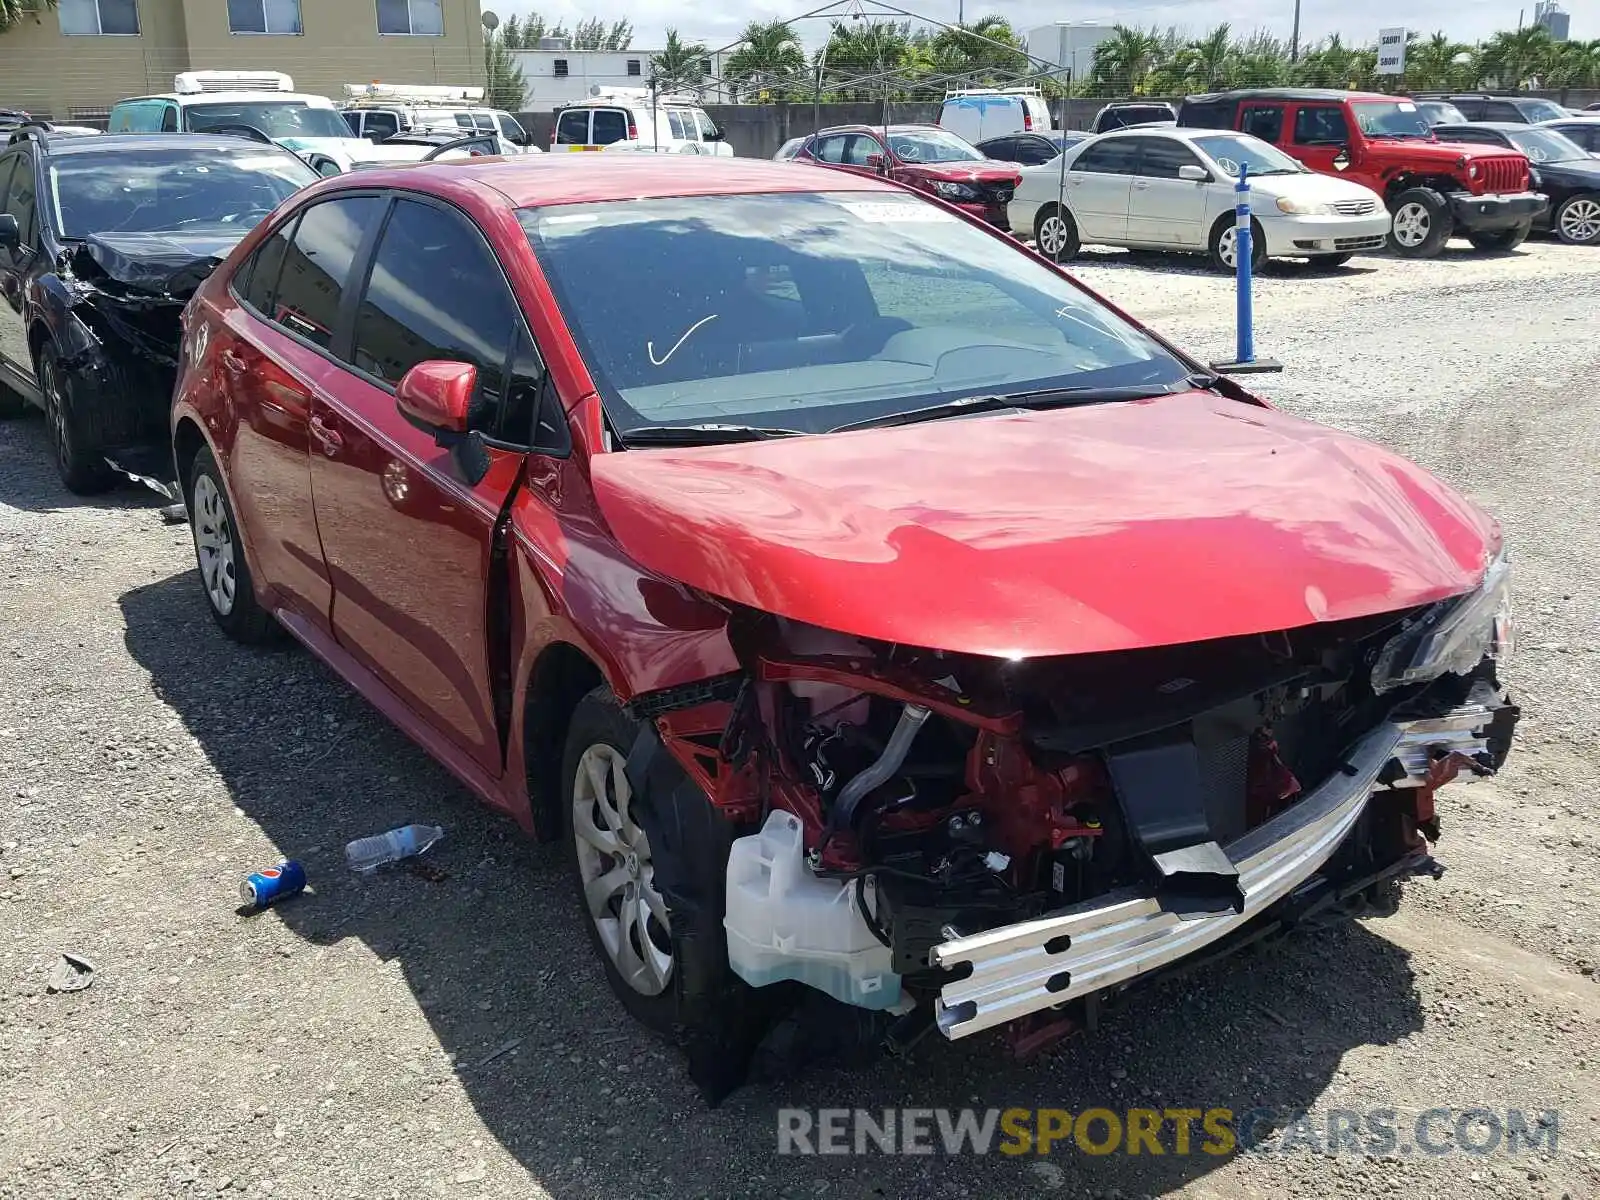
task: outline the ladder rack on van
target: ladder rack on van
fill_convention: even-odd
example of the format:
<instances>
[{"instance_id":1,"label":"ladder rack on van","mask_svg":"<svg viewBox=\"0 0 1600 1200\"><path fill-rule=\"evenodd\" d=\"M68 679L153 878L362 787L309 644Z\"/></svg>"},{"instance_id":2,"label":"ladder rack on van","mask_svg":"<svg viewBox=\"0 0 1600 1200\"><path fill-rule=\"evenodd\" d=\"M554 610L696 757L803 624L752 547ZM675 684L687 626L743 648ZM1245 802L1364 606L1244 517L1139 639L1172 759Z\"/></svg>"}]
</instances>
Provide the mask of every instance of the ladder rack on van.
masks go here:
<instances>
[{"instance_id":1,"label":"ladder rack on van","mask_svg":"<svg viewBox=\"0 0 1600 1200\"><path fill-rule=\"evenodd\" d=\"M588 96L577 104L592 103L596 104L649 105L652 99L651 89L645 88L612 87L608 89L596 83L590 87ZM674 104L679 105L698 106L701 102L693 95L661 92L653 97L655 104L660 105Z\"/></svg>"},{"instance_id":2,"label":"ladder rack on van","mask_svg":"<svg viewBox=\"0 0 1600 1200\"><path fill-rule=\"evenodd\" d=\"M1034 86L1018 86L1003 88L980 88L948 89L945 95L946 99L974 96L1033 96L1042 97L1043 94L1039 88Z\"/></svg>"},{"instance_id":3,"label":"ladder rack on van","mask_svg":"<svg viewBox=\"0 0 1600 1200\"><path fill-rule=\"evenodd\" d=\"M485 89L478 87L460 87L441 85L399 85L374 82L367 84L344 84L343 90L347 98L344 107L351 108L382 104L399 104L415 107L442 106L456 106L482 103Z\"/></svg>"}]
</instances>

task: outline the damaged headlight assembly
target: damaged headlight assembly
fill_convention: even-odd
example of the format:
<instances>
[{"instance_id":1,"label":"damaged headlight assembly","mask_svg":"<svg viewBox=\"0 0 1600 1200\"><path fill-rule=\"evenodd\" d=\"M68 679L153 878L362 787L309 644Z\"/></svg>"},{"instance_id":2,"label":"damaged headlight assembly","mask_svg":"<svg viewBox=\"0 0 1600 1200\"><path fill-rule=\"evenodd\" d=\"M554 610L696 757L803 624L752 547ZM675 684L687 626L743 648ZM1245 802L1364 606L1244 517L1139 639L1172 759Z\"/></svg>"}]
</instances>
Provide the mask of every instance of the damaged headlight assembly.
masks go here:
<instances>
[{"instance_id":1,"label":"damaged headlight assembly","mask_svg":"<svg viewBox=\"0 0 1600 1200\"><path fill-rule=\"evenodd\" d=\"M1503 552L1490 564L1480 587L1470 594L1434 605L1389 640L1382 648L1372 669L1371 687L1380 694L1411 684L1426 683L1448 674L1468 675L1488 657L1502 662L1513 649L1513 641L1509 561Z\"/></svg>"}]
</instances>

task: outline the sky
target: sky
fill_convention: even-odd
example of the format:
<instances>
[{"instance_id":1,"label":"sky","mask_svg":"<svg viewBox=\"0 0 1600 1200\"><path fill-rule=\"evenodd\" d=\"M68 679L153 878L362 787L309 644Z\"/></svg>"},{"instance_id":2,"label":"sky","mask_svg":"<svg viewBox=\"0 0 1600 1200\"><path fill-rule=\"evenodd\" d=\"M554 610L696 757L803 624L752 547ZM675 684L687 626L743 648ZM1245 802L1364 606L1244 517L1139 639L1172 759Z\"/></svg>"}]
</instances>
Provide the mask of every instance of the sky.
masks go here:
<instances>
[{"instance_id":1,"label":"sky","mask_svg":"<svg viewBox=\"0 0 1600 1200\"><path fill-rule=\"evenodd\" d=\"M537 11L549 21L562 20L569 26L586 16L631 20L635 26L634 49L658 49L668 26L676 27L685 40L703 40L712 50L735 41L746 23L754 19L791 18L825 4L828 0L745 0L736 6L685 5L679 0L483 0L483 6L503 17ZM1375 42L1379 27L1402 24L1425 35L1441 28L1458 41L1477 41L1499 29L1516 28L1519 6L1525 7L1525 20L1531 20L1533 0L1408 0L1398 5L1392 0L1302 0L1302 39L1308 43L1335 32L1351 43ZM1169 3L1164 0L1127 0L1119 4L1080 3L1068 5L1050 0L967 0L968 21L995 11L1023 31L1059 20L1100 20L1140 26L1181 26L1199 33L1226 20L1238 35L1263 27L1287 40L1292 22L1293 0L1234 0L1226 6ZM1565 0L1573 39L1600 37L1600 0ZM957 0L888 0L897 7L949 23L957 20ZM816 46L827 37L827 20L798 21L794 27L808 45Z\"/></svg>"}]
</instances>

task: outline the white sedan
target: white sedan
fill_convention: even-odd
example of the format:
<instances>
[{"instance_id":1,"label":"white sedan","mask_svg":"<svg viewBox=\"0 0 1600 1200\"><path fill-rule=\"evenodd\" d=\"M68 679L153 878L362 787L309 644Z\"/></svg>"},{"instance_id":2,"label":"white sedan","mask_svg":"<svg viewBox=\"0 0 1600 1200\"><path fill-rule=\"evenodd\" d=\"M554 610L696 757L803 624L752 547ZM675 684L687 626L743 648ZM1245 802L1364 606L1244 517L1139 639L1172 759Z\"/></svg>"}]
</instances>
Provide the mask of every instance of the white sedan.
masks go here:
<instances>
[{"instance_id":1,"label":"white sedan","mask_svg":"<svg viewBox=\"0 0 1600 1200\"><path fill-rule=\"evenodd\" d=\"M1045 164L1025 168L1007 214L1014 233L1035 239L1041 253L1059 260L1074 255L1082 243L1207 253L1218 268L1232 270L1235 264L1235 187L1241 164L1248 166L1253 218L1253 262L1271 257L1307 258L1324 267L1340 266L1355 254L1383 248L1391 218L1378 194L1352 181L1315 173L1269 144L1251 135L1223 130L1160 127L1128 129L1091 138Z\"/></svg>"}]
</instances>

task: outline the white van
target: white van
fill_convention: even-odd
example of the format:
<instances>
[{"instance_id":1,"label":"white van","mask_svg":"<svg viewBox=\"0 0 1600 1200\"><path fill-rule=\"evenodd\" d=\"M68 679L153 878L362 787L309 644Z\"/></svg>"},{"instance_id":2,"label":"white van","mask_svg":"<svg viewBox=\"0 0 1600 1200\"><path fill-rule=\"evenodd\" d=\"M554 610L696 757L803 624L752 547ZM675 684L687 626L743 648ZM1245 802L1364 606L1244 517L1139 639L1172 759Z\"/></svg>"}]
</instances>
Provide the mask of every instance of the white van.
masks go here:
<instances>
[{"instance_id":1,"label":"white van","mask_svg":"<svg viewBox=\"0 0 1600 1200\"><path fill-rule=\"evenodd\" d=\"M515 154L528 150L539 152L517 119L506 111L482 106L484 88L435 85L406 85L373 83L343 85L346 99L338 108L354 135L376 142L394 135L415 130L458 127L464 137L475 132L496 136L503 144L502 153Z\"/></svg>"},{"instance_id":2,"label":"white van","mask_svg":"<svg viewBox=\"0 0 1600 1200\"><path fill-rule=\"evenodd\" d=\"M973 144L995 137L1028 132L1044 133L1054 128L1048 103L1037 87L1015 87L1000 89L966 89L947 92L938 125Z\"/></svg>"},{"instance_id":3,"label":"white van","mask_svg":"<svg viewBox=\"0 0 1600 1200\"><path fill-rule=\"evenodd\" d=\"M650 89L602 88L595 84L588 99L556 109L551 148L552 152L618 150L651 151L732 156L735 152L693 96L657 95L652 109Z\"/></svg>"},{"instance_id":4,"label":"white van","mask_svg":"<svg viewBox=\"0 0 1600 1200\"><path fill-rule=\"evenodd\" d=\"M187 71L176 74L173 93L123 99L114 104L109 114L108 133L198 132L243 133L265 137L304 156L308 152L350 153L371 144L355 137L328 97L295 93L292 79L284 73L268 71Z\"/></svg>"}]
</instances>

